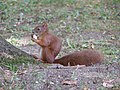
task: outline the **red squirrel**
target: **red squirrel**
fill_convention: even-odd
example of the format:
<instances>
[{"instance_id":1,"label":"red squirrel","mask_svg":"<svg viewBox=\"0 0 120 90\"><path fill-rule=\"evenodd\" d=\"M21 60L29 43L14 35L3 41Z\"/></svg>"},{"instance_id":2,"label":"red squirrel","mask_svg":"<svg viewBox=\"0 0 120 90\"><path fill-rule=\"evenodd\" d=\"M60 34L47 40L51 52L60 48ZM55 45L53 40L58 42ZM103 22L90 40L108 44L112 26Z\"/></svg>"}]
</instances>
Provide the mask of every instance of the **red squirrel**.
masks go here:
<instances>
[{"instance_id":1,"label":"red squirrel","mask_svg":"<svg viewBox=\"0 0 120 90\"><path fill-rule=\"evenodd\" d=\"M44 62L49 63L53 63L55 61L55 57L59 54L60 50L61 50L62 42L58 37L50 33L49 32L48 28L46 23L43 23L43 24L36 27L34 29L32 32L32 39L31 40L36 43L40 46L41 46L41 53L40 57L41 55L40 60L42 60ZM33 57L38 58L36 56Z\"/></svg>"},{"instance_id":2,"label":"red squirrel","mask_svg":"<svg viewBox=\"0 0 120 90\"><path fill-rule=\"evenodd\" d=\"M49 34L48 28L46 23L41 24L43 25L38 26L33 30L32 35L32 41L36 43L41 46L42 50L42 54L40 55L42 55L41 60L47 63L56 63L60 64L64 66L68 66L68 65L72 66L79 65L84 65L88 66L93 64L101 62L103 59L103 58L102 54L97 51L93 49L89 49L77 52L75 52L71 54L61 57L63 58L55 59L56 55L57 56L61 49L62 43L60 39L56 36L50 33Z\"/></svg>"}]
</instances>

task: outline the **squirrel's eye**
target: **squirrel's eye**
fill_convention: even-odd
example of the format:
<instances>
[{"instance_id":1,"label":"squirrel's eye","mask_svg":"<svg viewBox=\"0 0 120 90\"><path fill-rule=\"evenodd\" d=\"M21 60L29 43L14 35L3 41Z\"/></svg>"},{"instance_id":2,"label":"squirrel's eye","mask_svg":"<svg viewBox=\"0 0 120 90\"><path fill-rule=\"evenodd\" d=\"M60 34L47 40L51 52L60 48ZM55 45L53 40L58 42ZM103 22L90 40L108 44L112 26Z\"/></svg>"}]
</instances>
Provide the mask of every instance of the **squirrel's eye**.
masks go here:
<instances>
[{"instance_id":1,"label":"squirrel's eye","mask_svg":"<svg viewBox=\"0 0 120 90\"><path fill-rule=\"evenodd\" d=\"M40 31L42 29L38 28L37 30Z\"/></svg>"}]
</instances>

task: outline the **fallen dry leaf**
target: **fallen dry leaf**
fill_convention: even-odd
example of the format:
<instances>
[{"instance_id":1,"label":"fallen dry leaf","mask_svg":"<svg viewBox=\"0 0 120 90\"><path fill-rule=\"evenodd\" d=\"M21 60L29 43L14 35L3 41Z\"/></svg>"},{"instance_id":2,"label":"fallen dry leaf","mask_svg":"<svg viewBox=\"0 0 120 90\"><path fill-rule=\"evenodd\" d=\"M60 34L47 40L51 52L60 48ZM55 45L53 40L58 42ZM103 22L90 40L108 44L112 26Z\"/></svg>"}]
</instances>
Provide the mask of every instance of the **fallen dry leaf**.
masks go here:
<instances>
[{"instance_id":1,"label":"fallen dry leaf","mask_svg":"<svg viewBox=\"0 0 120 90\"><path fill-rule=\"evenodd\" d=\"M91 90L86 87L84 87L83 90Z\"/></svg>"},{"instance_id":2,"label":"fallen dry leaf","mask_svg":"<svg viewBox=\"0 0 120 90\"><path fill-rule=\"evenodd\" d=\"M103 82L103 86L108 88L112 88L114 86L112 82L114 81L113 78L112 80L108 80Z\"/></svg>"},{"instance_id":3,"label":"fallen dry leaf","mask_svg":"<svg viewBox=\"0 0 120 90\"><path fill-rule=\"evenodd\" d=\"M8 54L4 52L1 53L0 51L0 56L3 56L7 58L13 59L13 56Z\"/></svg>"},{"instance_id":4,"label":"fallen dry leaf","mask_svg":"<svg viewBox=\"0 0 120 90\"><path fill-rule=\"evenodd\" d=\"M77 85L77 81L75 80L70 80L69 79L62 81L62 84L65 85Z\"/></svg>"},{"instance_id":5,"label":"fallen dry leaf","mask_svg":"<svg viewBox=\"0 0 120 90\"><path fill-rule=\"evenodd\" d=\"M16 74L21 75L22 75L28 72L26 71L28 70L23 70L25 71L20 71Z\"/></svg>"}]
</instances>

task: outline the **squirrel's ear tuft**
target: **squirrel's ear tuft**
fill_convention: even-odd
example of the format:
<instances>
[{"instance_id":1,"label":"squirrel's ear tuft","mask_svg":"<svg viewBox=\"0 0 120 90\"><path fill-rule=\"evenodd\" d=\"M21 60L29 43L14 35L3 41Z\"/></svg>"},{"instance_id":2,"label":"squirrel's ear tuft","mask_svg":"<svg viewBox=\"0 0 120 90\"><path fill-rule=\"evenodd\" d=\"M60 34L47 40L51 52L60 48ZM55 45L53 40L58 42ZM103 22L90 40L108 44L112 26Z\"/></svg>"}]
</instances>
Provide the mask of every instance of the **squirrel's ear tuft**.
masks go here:
<instances>
[{"instance_id":1,"label":"squirrel's ear tuft","mask_svg":"<svg viewBox=\"0 0 120 90\"><path fill-rule=\"evenodd\" d=\"M46 31L47 29L48 31L48 27L46 22L43 22L42 25L42 29Z\"/></svg>"},{"instance_id":2,"label":"squirrel's ear tuft","mask_svg":"<svg viewBox=\"0 0 120 90\"><path fill-rule=\"evenodd\" d=\"M47 27L47 23L45 22L43 22L42 27Z\"/></svg>"}]
</instances>

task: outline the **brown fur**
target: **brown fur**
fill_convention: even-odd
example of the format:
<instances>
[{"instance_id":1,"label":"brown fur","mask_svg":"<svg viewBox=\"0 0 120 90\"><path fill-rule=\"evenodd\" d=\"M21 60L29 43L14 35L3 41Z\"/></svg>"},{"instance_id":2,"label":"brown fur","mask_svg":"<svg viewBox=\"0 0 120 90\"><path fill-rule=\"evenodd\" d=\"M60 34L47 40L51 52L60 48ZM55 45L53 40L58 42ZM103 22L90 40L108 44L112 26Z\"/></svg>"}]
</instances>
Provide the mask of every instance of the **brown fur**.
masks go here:
<instances>
[{"instance_id":1,"label":"brown fur","mask_svg":"<svg viewBox=\"0 0 120 90\"><path fill-rule=\"evenodd\" d=\"M71 66L80 65L84 65L88 66L96 63L100 63L103 59L103 55L99 52L93 49L89 49L85 50L73 53L62 57L63 58L57 59L52 63L58 63L63 65L66 66L70 65Z\"/></svg>"},{"instance_id":2,"label":"brown fur","mask_svg":"<svg viewBox=\"0 0 120 90\"><path fill-rule=\"evenodd\" d=\"M32 41L36 42L37 44L41 46L42 50L42 54L41 56L43 57L39 58L44 62L49 63L56 63L61 64L65 66L71 65L69 66L79 65L77 64L82 65L86 65L86 66L101 62L103 59L103 58L102 54L97 51L93 49L84 50L79 52L77 52L64 56L63 57L59 59L55 59L56 55L57 56L61 49L61 46L62 44L60 39L54 35L48 32L47 24L43 23L41 26L37 26L33 31L33 32L32 36L35 34L37 37L37 39L35 39L32 37Z\"/></svg>"}]
</instances>

